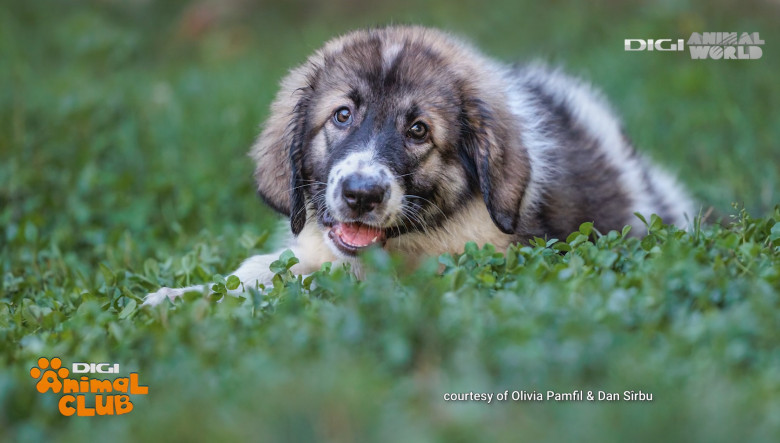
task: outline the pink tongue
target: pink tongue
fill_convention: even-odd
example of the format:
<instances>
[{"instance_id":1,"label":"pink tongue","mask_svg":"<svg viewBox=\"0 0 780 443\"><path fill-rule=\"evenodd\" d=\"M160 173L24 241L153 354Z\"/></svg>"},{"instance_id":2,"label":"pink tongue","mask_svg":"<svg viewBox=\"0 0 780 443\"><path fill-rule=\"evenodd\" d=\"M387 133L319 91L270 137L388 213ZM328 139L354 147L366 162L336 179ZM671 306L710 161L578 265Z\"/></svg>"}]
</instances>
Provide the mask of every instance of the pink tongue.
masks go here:
<instances>
[{"instance_id":1,"label":"pink tongue","mask_svg":"<svg viewBox=\"0 0 780 443\"><path fill-rule=\"evenodd\" d=\"M384 239L384 233L382 229L377 228L358 223L343 223L338 226L341 232L340 236L343 241L351 245L361 247L367 246L373 243Z\"/></svg>"}]
</instances>

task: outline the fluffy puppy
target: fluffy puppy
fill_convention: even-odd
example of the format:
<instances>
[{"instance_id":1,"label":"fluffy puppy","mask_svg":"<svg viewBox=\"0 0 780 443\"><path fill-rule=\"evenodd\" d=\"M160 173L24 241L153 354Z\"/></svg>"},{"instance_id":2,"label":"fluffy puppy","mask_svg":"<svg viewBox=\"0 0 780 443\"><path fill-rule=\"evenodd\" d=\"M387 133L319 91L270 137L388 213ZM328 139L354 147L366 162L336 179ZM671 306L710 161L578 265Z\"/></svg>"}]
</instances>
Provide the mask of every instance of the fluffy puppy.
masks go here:
<instances>
[{"instance_id":1,"label":"fluffy puppy","mask_svg":"<svg viewBox=\"0 0 780 443\"><path fill-rule=\"evenodd\" d=\"M674 180L640 155L633 147L603 99L585 83L539 65L509 66L490 59L450 34L419 27L390 27L353 32L330 41L284 79L264 128L251 150L259 193L268 205L290 218L291 238L288 246L301 261L292 270L297 273L311 273L325 262L352 262L352 269L360 275L359 252L369 247L381 247L416 261L418 257L460 252L466 242L491 243L499 250L536 236L561 239L589 220L601 233L631 225L633 234L642 232L643 225L632 213L659 214L665 222L684 226L693 213L690 200ZM234 274L247 286L268 282L273 275L268 265L278 257L278 253L249 257ZM204 285L177 289L164 288L147 296L146 304L155 304L188 291L205 291Z\"/></svg>"}]
</instances>

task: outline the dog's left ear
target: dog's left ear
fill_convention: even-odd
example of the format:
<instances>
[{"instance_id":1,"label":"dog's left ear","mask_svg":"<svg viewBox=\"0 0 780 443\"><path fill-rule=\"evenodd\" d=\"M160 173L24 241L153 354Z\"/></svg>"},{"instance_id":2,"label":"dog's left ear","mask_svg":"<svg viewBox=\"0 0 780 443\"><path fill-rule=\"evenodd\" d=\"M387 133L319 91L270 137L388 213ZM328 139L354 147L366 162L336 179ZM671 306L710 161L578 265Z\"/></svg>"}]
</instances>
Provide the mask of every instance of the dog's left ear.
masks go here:
<instances>
[{"instance_id":1,"label":"dog's left ear","mask_svg":"<svg viewBox=\"0 0 780 443\"><path fill-rule=\"evenodd\" d=\"M462 122L461 155L467 161L469 172L477 182L492 220L503 233L511 234L516 231L520 213L520 207L530 179L531 168L527 152L521 141L519 122L509 110L503 97L483 91L464 95L462 106Z\"/></svg>"},{"instance_id":2,"label":"dog's left ear","mask_svg":"<svg viewBox=\"0 0 780 443\"><path fill-rule=\"evenodd\" d=\"M313 91L312 80L317 69L315 61L309 60L307 63L291 71L282 82L280 90L271 106L271 111L262 132L251 149L250 156L256 161L255 177L258 192L265 202L274 209L290 217L291 229L294 235L298 235L304 227L306 220L305 182L302 173L306 139L306 126L308 106Z\"/></svg>"}]
</instances>

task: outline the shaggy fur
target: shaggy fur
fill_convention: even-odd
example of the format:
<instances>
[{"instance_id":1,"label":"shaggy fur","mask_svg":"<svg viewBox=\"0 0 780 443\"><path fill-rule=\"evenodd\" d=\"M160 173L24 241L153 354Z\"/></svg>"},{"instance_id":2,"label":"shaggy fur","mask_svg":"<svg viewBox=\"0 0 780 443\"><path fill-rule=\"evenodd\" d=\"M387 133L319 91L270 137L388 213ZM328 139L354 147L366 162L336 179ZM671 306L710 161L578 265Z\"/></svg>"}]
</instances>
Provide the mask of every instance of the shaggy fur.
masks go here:
<instances>
[{"instance_id":1,"label":"shaggy fur","mask_svg":"<svg viewBox=\"0 0 780 443\"><path fill-rule=\"evenodd\" d=\"M564 238L582 223L590 220L601 233L631 225L635 234L644 228L633 213L658 214L667 222L683 226L693 214L691 201L673 179L636 152L602 97L581 81L538 65L514 67L495 62L453 36L421 27L391 27L354 32L330 41L284 79L265 126L251 150L259 194L272 208L289 217L293 238L289 246L300 260L293 272L312 273L325 262L350 262L360 275L359 251L374 244L404 255L412 262L423 256L460 252L467 241L494 244L498 250L533 237ZM273 275L268 268L278 253L249 258L235 273L245 285L268 282ZM146 304L155 304L203 286L175 289L165 288L147 297Z\"/></svg>"}]
</instances>

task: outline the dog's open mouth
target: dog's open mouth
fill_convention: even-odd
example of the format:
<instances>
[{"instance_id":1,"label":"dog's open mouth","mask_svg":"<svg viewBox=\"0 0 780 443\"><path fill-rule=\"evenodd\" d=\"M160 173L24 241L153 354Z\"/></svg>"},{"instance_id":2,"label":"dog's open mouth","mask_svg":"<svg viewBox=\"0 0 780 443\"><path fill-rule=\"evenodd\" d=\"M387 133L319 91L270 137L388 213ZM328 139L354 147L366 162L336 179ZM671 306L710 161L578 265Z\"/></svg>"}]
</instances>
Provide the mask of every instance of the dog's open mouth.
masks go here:
<instances>
[{"instance_id":1,"label":"dog's open mouth","mask_svg":"<svg viewBox=\"0 0 780 443\"><path fill-rule=\"evenodd\" d=\"M335 223L329 230L328 235L338 249L347 254L353 255L373 245L377 245L384 246L387 239L385 229L371 226L357 222L351 222L347 223Z\"/></svg>"}]
</instances>

